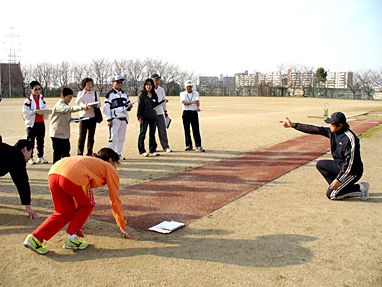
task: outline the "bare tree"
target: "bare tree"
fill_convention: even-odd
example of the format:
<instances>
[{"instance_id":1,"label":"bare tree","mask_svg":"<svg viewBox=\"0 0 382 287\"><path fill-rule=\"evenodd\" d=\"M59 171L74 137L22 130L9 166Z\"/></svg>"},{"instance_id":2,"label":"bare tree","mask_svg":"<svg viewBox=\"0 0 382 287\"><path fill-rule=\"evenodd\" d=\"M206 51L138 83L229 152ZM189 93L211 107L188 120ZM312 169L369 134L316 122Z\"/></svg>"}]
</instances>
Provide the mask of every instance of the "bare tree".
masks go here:
<instances>
[{"instance_id":1,"label":"bare tree","mask_svg":"<svg viewBox=\"0 0 382 287\"><path fill-rule=\"evenodd\" d=\"M351 98L356 99L356 94L360 92L362 84L361 86L361 84L358 73L353 73L353 77L352 81L349 82L348 85L349 90L352 92L353 96L353 97Z\"/></svg>"},{"instance_id":2,"label":"bare tree","mask_svg":"<svg viewBox=\"0 0 382 287\"><path fill-rule=\"evenodd\" d=\"M73 81L77 84L78 90L82 90L81 82L83 78L91 76L90 73L90 65L82 63L78 64L72 64L71 67L71 72Z\"/></svg>"},{"instance_id":3,"label":"bare tree","mask_svg":"<svg viewBox=\"0 0 382 287\"><path fill-rule=\"evenodd\" d=\"M33 70L33 77L38 81L39 81L42 86L43 91L42 92L47 94L52 87L53 81L53 73L54 67L52 64L48 63L39 63L41 64L37 64Z\"/></svg>"},{"instance_id":4,"label":"bare tree","mask_svg":"<svg viewBox=\"0 0 382 287\"><path fill-rule=\"evenodd\" d=\"M110 63L107 59L103 58L100 58L102 59L93 59L90 65L92 73L94 74L95 86L96 86L99 93L101 95L107 86L108 82L109 81L107 80L111 78L111 74L112 72Z\"/></svg>"},{"instance_id":5,"label":"bare tree","mask_svg":"<svg viewBox=\"0 0 382 287\"><path fill-rule=\"evenodd\" d=\"M26 96L30 81L34 80L33 76L33 67L30 63L29 65L21 65L21 68L24 79L23 84L23 91L24 89L23 95Z\"/></svg>"},{"instance_id":6,"label":"bare tree","mask_svg":"<svg viewBox=\"0 0 382 287\"><path fill-rule=\"evenodd\" d=\"M146 67L144 62L138 59L139 60L129 60L127 67L127 79L128 85L132 88L133 92L133 95L137 96L138 95L138 91L142 88L141 86L145 77L145 72L146 74L145 67Z\"/></svg>"},{"instance_id":7,"label":"bare tree","mask_svg":"<svg viewBox=\"0 0 382 287\"><path fill-rule=\"evenodd\" d=\"M382 71L381 69L379 70L373 70L372 73L372 80L374 89L378 92L382 92Z\"/></svg>"},{"instance_id":8,"label":"bare tree","mask_svg":"<svg viewBox=\"0 0 382 287\"><path fill-rule=\"evenodd\" d=\"M361 85L361 89L366 95L367 99L373 99L374 89L373 85L372 72L371 70L365 70L367 71L360 72L358 75L358 80L359 80Z\"/></svg>"},{"instance_id":9,"label":"bare tree","mask_svg":"<svg viewBox=\"0 0 382 287\"><path fill-rule=\"evenodd\" d=\"M68 86L71 76L71 68L69 63L63 61L55 66L54 72L54 76L55 82L60 88Z\"/></svg>"}]
</instances>

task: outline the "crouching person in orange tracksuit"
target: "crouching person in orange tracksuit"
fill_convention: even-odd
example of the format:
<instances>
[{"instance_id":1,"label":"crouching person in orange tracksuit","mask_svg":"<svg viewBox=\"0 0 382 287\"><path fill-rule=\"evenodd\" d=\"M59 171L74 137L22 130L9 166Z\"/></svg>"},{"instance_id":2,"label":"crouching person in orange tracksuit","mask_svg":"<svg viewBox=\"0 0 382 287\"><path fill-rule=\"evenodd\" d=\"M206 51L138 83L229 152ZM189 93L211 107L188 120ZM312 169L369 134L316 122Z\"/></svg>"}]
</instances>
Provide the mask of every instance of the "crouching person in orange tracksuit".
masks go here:
<instances>
[{"instance_id":1,"label":"crouching person in orange tracksuit","mask_svg":"<svg viewBox=\"0 0 382 287\"><path fill-rule=\"evenodd\" d=\"M119 158L118 154L109 148L103 148L93 157L85 157L81 156L67 157L60 160L53 165L49 172L48 180L54 206L54 213L47 218L36 230L25 238L24 245L40 254L44 254L48 252L47 248L42 244L44 240L49 240L68 223L67 233L68 235L64 242L64 248L76 250L86 248L89 244L80 238L84 236L82 230L82 228L90 215L95 205L92 188L96 188L107 184L112 207L113 214L122 234L127 238L131 239L135 239L132 233L126 225L127 224L123 213L121 200L119 194L119 177L116 170Z\"/></svg>"}]
</instances>

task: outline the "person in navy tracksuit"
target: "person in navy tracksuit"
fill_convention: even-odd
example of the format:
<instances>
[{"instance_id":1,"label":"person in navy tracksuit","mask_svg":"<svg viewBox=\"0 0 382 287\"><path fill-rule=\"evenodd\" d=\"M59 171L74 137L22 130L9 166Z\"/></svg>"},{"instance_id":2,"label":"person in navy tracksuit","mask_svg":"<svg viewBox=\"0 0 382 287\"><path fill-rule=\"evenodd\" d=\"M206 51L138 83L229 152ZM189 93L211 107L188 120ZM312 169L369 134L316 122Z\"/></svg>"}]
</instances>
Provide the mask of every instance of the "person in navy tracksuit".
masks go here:
<instances>
[{"instance_id":1,"label":"person in navy tracksuit","mask_svg":"<svg viewBox=\"0 0 382 287\"><path fill-rule=\"evenodd\" d=\"M361 177L363 173L363 165L360 154L360 146L358 137L349 128L345 115L339 111L330 115L332 116L324 121L330 125L330 127L321 127L298 123L292 123L287 117L284 123L284 127L289 128L291 127L305 133L322 135L330 139L331 153L334 160L319 160L316 165L317 169L329 184L326 194L328 198L334 200L343 199L349 197L358 197L362 200L367 200L369 196L369 185L366 181L359 184L355 184Z\"/></svg>"}]
</instances>

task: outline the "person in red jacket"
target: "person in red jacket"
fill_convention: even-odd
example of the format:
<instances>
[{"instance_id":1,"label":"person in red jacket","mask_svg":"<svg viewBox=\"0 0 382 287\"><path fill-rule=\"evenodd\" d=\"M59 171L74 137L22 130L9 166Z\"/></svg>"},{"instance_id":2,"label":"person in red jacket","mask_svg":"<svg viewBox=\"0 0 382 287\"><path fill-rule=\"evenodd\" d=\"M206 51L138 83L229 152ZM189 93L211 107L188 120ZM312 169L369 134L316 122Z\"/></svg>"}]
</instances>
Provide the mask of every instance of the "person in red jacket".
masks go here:
<instances>
[{"instance_id":1,"label":"person in red jacket","mask_svg":"<svg viewBox=\"0 0 382 287\"><path fill-rule=\"evenodd\" d=\"M90 215L95 205L94 195L91 189L107 185L113 213L117 224L124 237L131 239L136 239L128 227L123 213L121 200L119 194L119 179L116 168L119 160L119 155L110 148L103 148L93 157L85 157L81 156L67 157L60 160L53 165L49 172L48 180L54 206L54 213L45 220L37 229L27 236L24 242L25 246L40 254L46 254L49 250L42 244L44 240L48 240L68 224L67 231L68 235L64 242L64 248L76 250L86 248L89 244L79 237L85 237L81 229Z\"/></svg>"}]
</instances>

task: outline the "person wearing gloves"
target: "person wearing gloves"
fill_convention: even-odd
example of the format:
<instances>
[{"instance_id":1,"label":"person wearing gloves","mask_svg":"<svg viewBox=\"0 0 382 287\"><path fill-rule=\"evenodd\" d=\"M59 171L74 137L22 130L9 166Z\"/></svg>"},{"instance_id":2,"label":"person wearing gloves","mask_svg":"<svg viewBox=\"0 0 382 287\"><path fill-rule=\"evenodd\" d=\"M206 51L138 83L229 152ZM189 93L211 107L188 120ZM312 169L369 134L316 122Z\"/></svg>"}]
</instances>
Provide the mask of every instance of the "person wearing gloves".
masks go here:
<instances>
[{"instance_id":1,"label":"person wearing gloves","mask_svg":"<svg viewBox=\"0 0 382 287\"><path fill-rule=\"evenodd\" d=\"M107 185L113 214L121 232L125 238L136 239L128 227L123 213L122 204L119 193L119 177L116 169L119 159L118 154L109 148L102 148L99 152L92 157L75 156L62 159L53 165L49 171L48 180L54 206L54 213L45 220L39 227L26 237L24 241L25 246L40 254L45 254L48 252L47 248L43 245L43 241L47 241L60 231L64 226L68 224L67 231L67 237L65 238L63 247L67 249L78 250L85 249L89 244L80 238L84 236L82 228L89 217L95 205L93 190L91 189Z\"/></svg>"},{"instance_id":2,"label":"person wearing gloves","mask_svg":"<svg viewBox=\"0 0 382 287\"><path fill-rule=\"evenodd\" d=\"M293 128L304 133L321 135L329 138L331 151L333 160L319 160L315 166L328 183L328 188L325 195L332 200L338 200L351 197L358 197L362 200L367 200L369 197L369 184L366 182L356 183L362 177L363 171L363 165L360 153L360 145L358 137L350 129L345 115L341 112L337 112L332 114L330 118L325 119L325 122L331 126L327 127L322 127L306 124L291 122L288 116L284 122L284 128Z\"/></svg>"},{"instance_id":3,"label":"person wearing gloves","mask_svg":"<svg viewBox=\"0 0 382 287\"><path fill-rule=\"evenodd\" d=\"M133 104L130 100L128 94L122 90L122 85L124 80L125 80L123 76L117 75L112 78L112 89L106 94L104 102L104 106L103 111L109 127L109 147L119 154L121 159L123 159L122 155L122 151L125 140L126 131L129 118L128 113L132 108Z\"/></svg>"},{"instance_id":4,"label":"person wearing gloves","mask_svg":"<svg viewBox=\"0 0 382 287\"><path fill-rule=\"evenodd\" d=\"M31 194L28 176L26 168L26 163L30 159L33 148L33 144L29 141L25 139L20 140L14 145L16 146L11 146L1 141L1 135L0 138L0 158L3 160L0 160L0 176L4 176L9 173L18 191L22 206L24 205L30 219L37 218L40 216L36 213L31 206Z\"/></svg>"},{"instance_id":5,"label":"person wearing gloves","mask_svg":"<svg viewBox=\"0 0 382 287\"><path fill-rule=\"evenodd\" d=\"M82 110L86 111L91 108L84 104L82 104L79 106L69 106L69 104L72 99L73 95L73 91L69 88L63 88L61 94L60 99L53 108L50 125L50 136L52 140L53 152L53 164L59 160L64 157L70 157L70 127L71 113Z\"/></svg>"},{"instance_id":6,"label":"person wearing gloves","mask_svg":"<svg viewBox=\"0 0 382 287\"><path fill-rule=\"evenodd\" d=\"M93 153L94 139L96 128L97 123L95 118L94 106L86 111L83 110L79 112L80 117L89 118L86 120L84 120L79 123L79 135L78 144L77 155L83 155L86 137L88 133L87 146L87 151L86 155L90 157ZM93 89L93 79L89 78L84 78L81 83L83 90L78 92L76 100L77 105L83 104L87 105L87 104L99 101L99 98L97 94ZM100 103L95 107L100 108Z\"/></svg>"},{"instance_id":7,"label":"person wearing gloves","mask_svg":"<svg viewBox=\"0 0 382 287\"><path fill-rule=\"evenodd\" d=\"M28 162L30 164L36 164L36 162L33 158L33 152L35 140L37 144L37 157L38 155L37 163L47 164L48 162L44 157L45 122L44 121L48 119L48 114L40 114L39 110L47 110L48 108L44 98L41 93L41 84L37 81L32 81L29 86L31 90L31 94L24 102L22 109L22 113L23 117L27 130L27 139L31 141L33 145L32 149L32 153L31 157Z\"/></svg>"}]
</instances>

